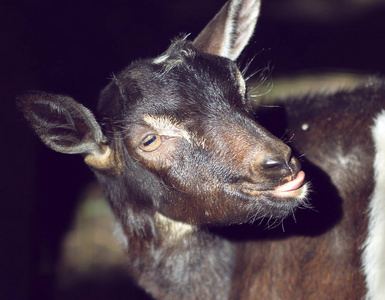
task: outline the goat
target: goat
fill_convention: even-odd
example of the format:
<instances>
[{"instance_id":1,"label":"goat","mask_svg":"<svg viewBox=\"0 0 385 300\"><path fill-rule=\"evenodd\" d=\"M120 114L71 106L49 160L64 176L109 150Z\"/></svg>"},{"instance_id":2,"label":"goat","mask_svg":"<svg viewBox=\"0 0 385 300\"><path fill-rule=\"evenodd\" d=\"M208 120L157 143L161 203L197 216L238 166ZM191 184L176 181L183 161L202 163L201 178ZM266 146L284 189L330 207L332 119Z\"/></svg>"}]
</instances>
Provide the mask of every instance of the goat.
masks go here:
<instances>
[{"instance_id":1,"label":"goat","mask_svg":"<svg viewBox=\"0 0 385 300\"><path fill-rule=\"evenodd\" d=\"M372 79L352 92L339 92L334 95L307 97L283 101L277 109L257 110L259 118L256 122L243 77L235 61L252 36L261 5L258 0L230 0L191 43L184 37L174 40L168 50L158 57L133 63L112 79L100 95L96 115L70 97L39 92L28 92L18 99L27 120L44 143L55 151L71 154L81 154L100 182L115 216L133 280L153 297L161 299L358 299L365 295L372 299L383 299L382 283L384 277L381 256L383 246L378 238L385 226L381 224L384 153L383 144L385 113L379 114L384 106L384 83L379 79ZM309 184L305 180L305 172L312 178L313 190L311 204L315 209L297 210L295 217L285 223L285 232L277 229L265 231L249 224L261 219L269 226L272 218L280 221L300 207L307 207ZM264 128L261 124L276 134L288 131L294 134L290 148ZM306 154L301 165L292 152ZM361 252L364 245L364 271L361 266Z\"/></svg>"}]
</instances>

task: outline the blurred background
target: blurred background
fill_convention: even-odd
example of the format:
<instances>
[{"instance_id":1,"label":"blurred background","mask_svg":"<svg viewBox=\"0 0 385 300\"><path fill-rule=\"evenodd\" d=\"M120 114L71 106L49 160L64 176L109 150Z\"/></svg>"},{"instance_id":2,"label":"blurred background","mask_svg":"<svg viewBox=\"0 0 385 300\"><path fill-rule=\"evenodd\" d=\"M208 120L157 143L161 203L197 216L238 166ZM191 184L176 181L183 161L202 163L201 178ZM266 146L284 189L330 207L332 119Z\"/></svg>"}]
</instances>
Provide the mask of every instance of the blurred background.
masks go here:
<instances>
[{"instance_id":1,"label":"blurred background","mask_svg":"<svg viewBox=\"0 0 385 300\"><path fill-rule=\"evenodd\" d=\"M171 39L181 33L191 33L194 38L225 2L224 0L196 0L86 1L0 0L0 135L1 139L0 228L0 299L144 299L145 295L129 283L119 246L111 235L113 221L102 194L93 176L80 157L55 153L42 145L25 123L15 104L16 95L26 90L35 89L70 95L91 109L95 108L99 91L107 84L112 73L116 73L135 59L156 56L166 49ZM239 61L242 68L254 56L249 72L264 69L269 82L285 82L285 89L296 89L291 80L311 73L310 81L305 81L305 86L321 85L321 89L327 90L328 85L353 78L361 78L363 74L383 74L385 70L385 0L265 0L254 38ZM272 94L280 87L278 83L272 90Z\"/></svg>"}]
</instances>

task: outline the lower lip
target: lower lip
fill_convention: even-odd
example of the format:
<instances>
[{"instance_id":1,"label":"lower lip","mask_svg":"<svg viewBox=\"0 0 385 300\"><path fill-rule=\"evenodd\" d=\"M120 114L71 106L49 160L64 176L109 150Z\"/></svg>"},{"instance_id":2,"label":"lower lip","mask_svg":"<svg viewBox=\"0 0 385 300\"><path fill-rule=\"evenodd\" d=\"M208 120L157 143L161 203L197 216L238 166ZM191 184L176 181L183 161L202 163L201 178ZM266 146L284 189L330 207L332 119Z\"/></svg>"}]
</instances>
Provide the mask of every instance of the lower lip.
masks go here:
<instances>
[{"instance_id":1,"label":"lower lip","mask_svg":"<svg viewBox=\"0 0 385 300\"><path fill-rule=\"evenodd\" d=\"M305 173L302 171L300 171L295 179L292 180L276 188L275 191L284 192L288 192L296 190L299 188L300 188L304 181L305 177Z\"/></svg>"}]
</instances>

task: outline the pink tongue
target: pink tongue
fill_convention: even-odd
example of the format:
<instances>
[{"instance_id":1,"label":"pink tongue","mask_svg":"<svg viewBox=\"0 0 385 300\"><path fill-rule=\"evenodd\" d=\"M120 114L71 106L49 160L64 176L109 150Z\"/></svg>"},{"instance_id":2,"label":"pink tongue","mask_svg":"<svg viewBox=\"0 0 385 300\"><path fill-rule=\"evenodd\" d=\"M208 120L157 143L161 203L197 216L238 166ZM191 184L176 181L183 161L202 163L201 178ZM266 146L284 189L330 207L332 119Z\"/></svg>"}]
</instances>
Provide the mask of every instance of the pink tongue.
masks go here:
<instances>
[{"instance_id":1,"label":"pink tongue","mask_svg":"<svg viewBox=\"0 0 385 300\"><path fill-rule=\"evenodd\" d=\"M283 192L287 192L295 190L299 188L303 182L305 178L305 173L302 171L300 171L295 179L284 184L280 186L275 189L277 191Z\"/></svg>"}]
</instances>

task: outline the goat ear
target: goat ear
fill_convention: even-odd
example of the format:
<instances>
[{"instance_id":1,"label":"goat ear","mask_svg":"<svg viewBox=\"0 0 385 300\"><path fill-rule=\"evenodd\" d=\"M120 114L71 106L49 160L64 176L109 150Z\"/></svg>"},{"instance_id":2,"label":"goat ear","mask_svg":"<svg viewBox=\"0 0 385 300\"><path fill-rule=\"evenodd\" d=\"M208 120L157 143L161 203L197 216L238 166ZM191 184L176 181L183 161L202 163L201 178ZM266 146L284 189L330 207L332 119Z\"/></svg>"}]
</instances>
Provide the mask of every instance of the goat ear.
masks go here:
<instances>
[{"instance_id":1,"label":"goat ear","mask_svg":"<svg viewBox=\"0 0 385 300\"><path fill-rule=\"evenodd\" d=\"M18 102L27 120L40 138L49 148L62 153L71 154L81 154L85 156L86 163L98 169L105 169L111 167L111 150L105 143L106 139L103 134L100 127L91 111L75 101L70 97L39 92L30 92L18 97Z\"/></svg>"},{"instance_id":2,"label":"goat ear","mask_svg":"<svg viewBox=\"0 0 385 300\"><path fill-rule=\"evenodd\" d=\"M260 10L260 0L233 0L227 2L197 37L193 43L195 47L201 51L208 53L226 57L235 61L249 41L253 33Z\"/></svg>"}]
</instances>

